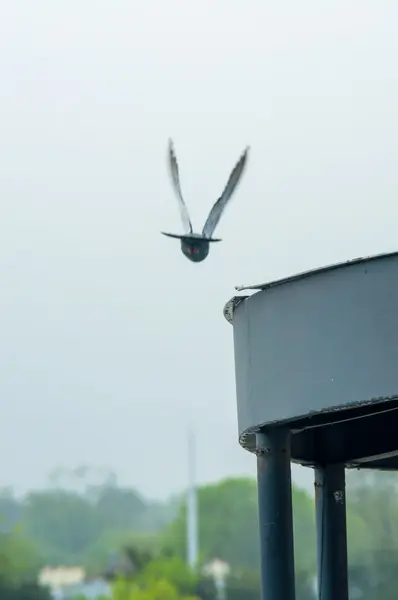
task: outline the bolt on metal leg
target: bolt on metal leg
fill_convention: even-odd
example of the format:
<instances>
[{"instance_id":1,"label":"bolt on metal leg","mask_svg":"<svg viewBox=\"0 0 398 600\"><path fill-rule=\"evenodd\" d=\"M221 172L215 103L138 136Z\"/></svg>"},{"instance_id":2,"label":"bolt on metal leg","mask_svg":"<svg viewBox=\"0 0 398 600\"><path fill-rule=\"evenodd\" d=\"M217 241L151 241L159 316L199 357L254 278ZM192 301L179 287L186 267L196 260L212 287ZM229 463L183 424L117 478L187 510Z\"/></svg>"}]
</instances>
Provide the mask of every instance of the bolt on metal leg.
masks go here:
<instances>
[{"instance_id":1,"label":"bolt on metal leg","mask_svg":"<svg viewBox=\"0 0 398 600\"><path fill-rule=\"evenodd\" d=\"M261 570L262 600L295 600L294 548L293 541L293 527L291 473L290 433L288 430L272 428L256 435L257 460L258 503L260 530Z\"/></svg>"},{"instance_id":2,"label":"bolt on metal leg","mask_svg":"<svg viewBox=\"0 0 398 600\"><path fill-rule=\"evenodd\" d=\"M318 586L318 596L320 600L348 600L348 573L345 488L345 466L340 464L317 466L315 470L315 493L317 540Z\"/></svg>"}]
</instances>

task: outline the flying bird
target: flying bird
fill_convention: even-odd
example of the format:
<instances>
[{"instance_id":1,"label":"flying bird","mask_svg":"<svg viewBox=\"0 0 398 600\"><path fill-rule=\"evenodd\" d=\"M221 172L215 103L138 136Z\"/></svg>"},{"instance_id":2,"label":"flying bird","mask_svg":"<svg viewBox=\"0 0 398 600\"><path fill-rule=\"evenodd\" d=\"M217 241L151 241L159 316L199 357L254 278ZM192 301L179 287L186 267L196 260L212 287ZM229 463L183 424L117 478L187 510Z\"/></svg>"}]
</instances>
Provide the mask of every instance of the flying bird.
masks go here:
<instances>
[{"instance_id":1,"label":"flying bird","mask_svg":"<svg viewBox=\"0 0 398 600\"><path fill-rule=\"evenodd\" d=\"M193 262L201 262L207 257L209 252L210 242L218 242L222 239L212 237L215 230L226 207L232 195L235 190L242 175L247 161L249 146L245 149L230 175L227 183L222 193L213 206L210 212L203 228L202 233L194 233L190 217L181 190L178 165L172 140L169 141L168 158L169 166L173 188L176 194L179 206L182 221L185 232L183 235L163 232L160 233L169 237L180 239L182 252L187 258Z\"/></svg>"}]
</instances>

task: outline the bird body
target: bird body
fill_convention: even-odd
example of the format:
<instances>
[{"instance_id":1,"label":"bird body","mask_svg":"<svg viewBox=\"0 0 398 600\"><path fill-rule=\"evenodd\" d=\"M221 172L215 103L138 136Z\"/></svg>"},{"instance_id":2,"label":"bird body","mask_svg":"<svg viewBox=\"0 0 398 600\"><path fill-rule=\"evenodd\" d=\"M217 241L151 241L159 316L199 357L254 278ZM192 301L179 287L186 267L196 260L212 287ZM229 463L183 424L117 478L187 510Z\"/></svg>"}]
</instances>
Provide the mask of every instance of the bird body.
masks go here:
<instances>
[{"instance_id":1,"label":"bird body","mask_svg":"<svg viewBox=\"0 0 398 600\"><path fill-rule=\"evenodd\" d=\"M232 171L222 194L215 203L210 212L203 228L202 233L194 233L191 221L181 190L178 165L172 141L170 139L168 156L171 179L177 198L180 210L181 217L185 231L183 235L161 232L168 237L180 239L182 252L187 258L193 262L202 262L208 255L211 242L218 242L222 240L218 238L213 238L213 234L223 213L226 206L237 186L242 175L246 164L249 148L246 148Z\"/></svg>"}]
</instances>

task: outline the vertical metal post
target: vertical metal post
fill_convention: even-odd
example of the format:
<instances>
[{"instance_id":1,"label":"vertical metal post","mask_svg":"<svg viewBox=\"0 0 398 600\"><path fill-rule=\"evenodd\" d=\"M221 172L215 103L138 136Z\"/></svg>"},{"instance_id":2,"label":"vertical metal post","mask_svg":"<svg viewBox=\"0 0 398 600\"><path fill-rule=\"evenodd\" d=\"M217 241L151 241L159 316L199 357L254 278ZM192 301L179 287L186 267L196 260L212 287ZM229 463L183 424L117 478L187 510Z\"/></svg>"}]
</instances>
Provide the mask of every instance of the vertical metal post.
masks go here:
<instances>
[{"instance_id":1,"label":"vertical metal post","mask_svg":"<svg viewBox=\"0 0 398 600\"><path fill-rule=\"evenodd\" d=\"M345 485L345 468L343 463L323 466L317 466L315 470L315 493L317 540L318 586L318 596L320 600L348 600L348 580L346 514Z\"/></svg>"},{"instance_id":2,"label":"vertical metal post","mask_svg":"<svg viewBox=\"0 0 398 600\"><path fill-rule=\"evenodd\" d=\"M197 499L196 476L196 440L194 430L190 429L188 433L188 446L187 450L188 458L188 480L187 515L187 560L190 567L194 569L197 565L198 559L198 512Z\"/></svg>"},{"instance_id":3,"label":"vertical metal post","mask_svg":"<svg viewBox=\"0 0 398 600\"><path fill-rule=\"evenodd\" d=\"M292 505L290 435L289 430L272 428L256 435L257 460L258 501L260 532L262 600L295 600L294 548L293 539L293 526Z\"/></svg>"}]
</instances>

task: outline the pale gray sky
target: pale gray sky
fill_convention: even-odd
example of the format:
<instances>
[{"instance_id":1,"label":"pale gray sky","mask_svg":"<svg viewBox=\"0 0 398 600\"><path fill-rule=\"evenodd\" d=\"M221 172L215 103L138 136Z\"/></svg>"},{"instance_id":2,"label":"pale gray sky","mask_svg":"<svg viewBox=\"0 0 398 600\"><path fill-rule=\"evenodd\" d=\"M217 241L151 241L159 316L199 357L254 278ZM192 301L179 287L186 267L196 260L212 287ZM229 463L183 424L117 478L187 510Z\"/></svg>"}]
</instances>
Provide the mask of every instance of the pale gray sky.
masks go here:
<instances>
[{"instance_id":1,"label":"pale gray sky","mask_svg":"<svg viewBox=\"0 0 398 600\"><path fill-rule=\"evenodd\" d=\"M398 5L396 0L245 0L34 0L3 3L0 12L0 189L1 207L0 230L0 365L0 485L13 484L20 489L43 484L51 468L85 463L115 467L123 483L135 484L147 495L163 497L183 487L186 479L185 426L195 422L200 450L198 472L201 482L232 474L255 473L255 459L240 448L237 441L232 329L221 316L224 303L233 295L233 285L263 281L337 261L397 249L398 203L398 35ZM245 177L216 232L223 238L204 263L192 264L181 255L178 242L162 237L159 232L182 230L166 167L165 155L168 136L174 137L183 188L195 225L199 230L245 144L253 147ZM296 482L311 482L311 474L295 469Z\"/></svg>"}]
</instances>

